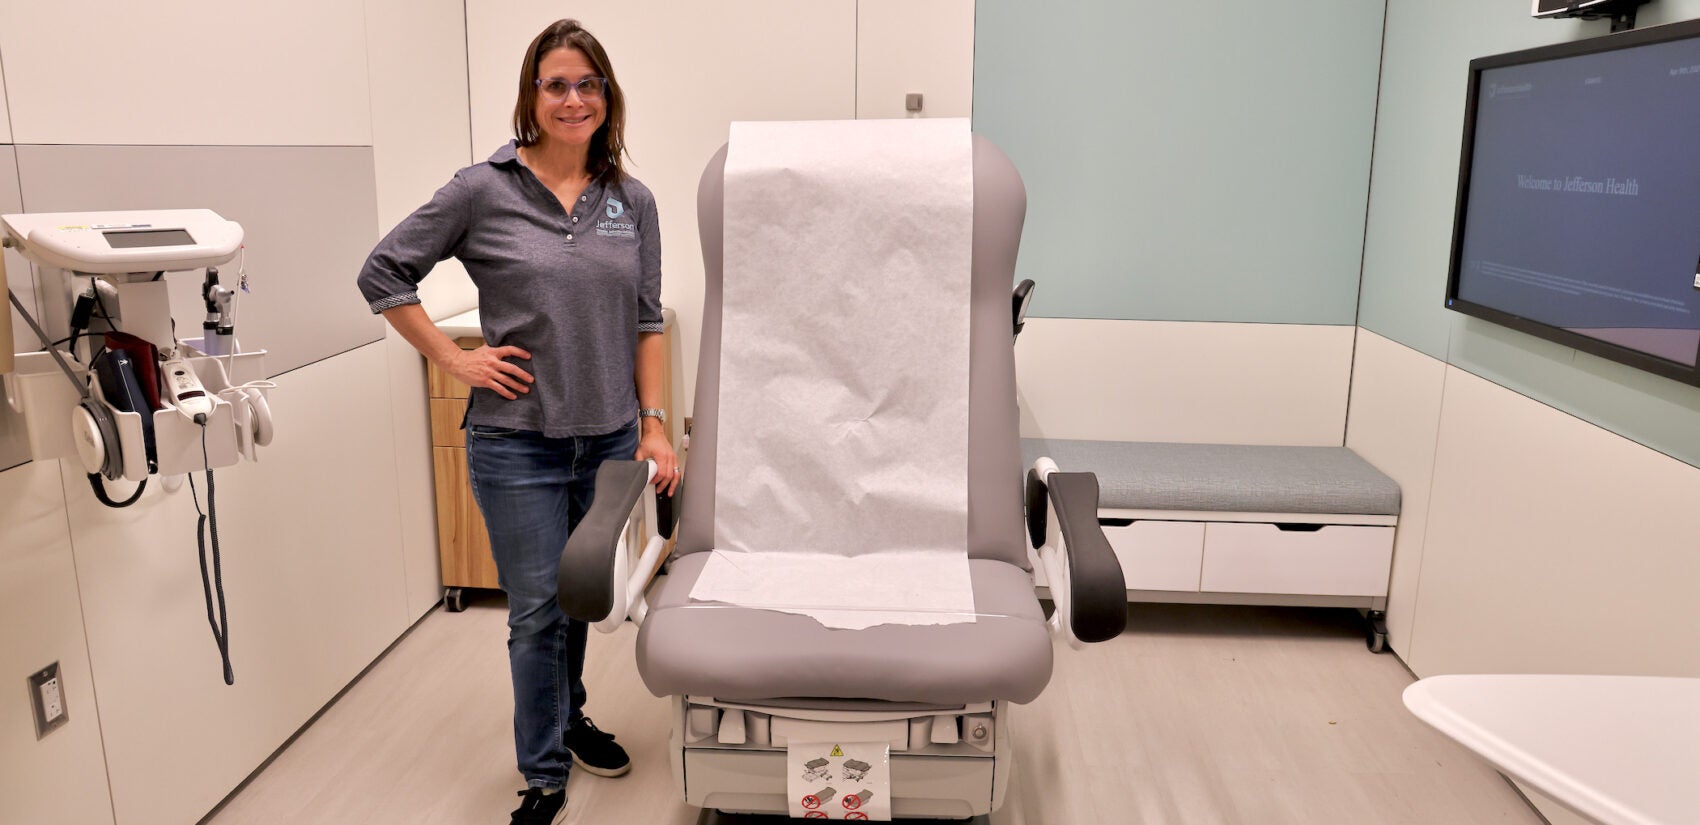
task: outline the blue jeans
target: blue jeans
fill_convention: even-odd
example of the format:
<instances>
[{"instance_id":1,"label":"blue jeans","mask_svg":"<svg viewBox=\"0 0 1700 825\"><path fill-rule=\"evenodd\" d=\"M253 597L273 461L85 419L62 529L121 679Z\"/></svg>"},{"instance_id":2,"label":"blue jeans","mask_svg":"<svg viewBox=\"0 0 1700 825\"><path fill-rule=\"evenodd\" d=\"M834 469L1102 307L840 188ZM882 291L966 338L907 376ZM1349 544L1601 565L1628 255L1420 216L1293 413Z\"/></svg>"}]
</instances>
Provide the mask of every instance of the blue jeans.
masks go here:
<instances>
[{"instance_id":1,"label":"blue jeans","mask_svg":"<svg viewBox=\"0 0 1700 825\"><path fill-rule=\"evenodd\" d=\"M465 439L472 490L485 520L501 586L508 596L509 654L515 702L514 729L518 766L529 787L556 788L564 786L572 760L563 743L563 733L581 717L586 694L582 679L588 625L566 617L556 604L558 565L568 536L591 506L596 471L605 459L631 460L640 442L637 420L614 432L595 436L548 438L537 432L473 425Z\"/></svg>"}]
</instances>

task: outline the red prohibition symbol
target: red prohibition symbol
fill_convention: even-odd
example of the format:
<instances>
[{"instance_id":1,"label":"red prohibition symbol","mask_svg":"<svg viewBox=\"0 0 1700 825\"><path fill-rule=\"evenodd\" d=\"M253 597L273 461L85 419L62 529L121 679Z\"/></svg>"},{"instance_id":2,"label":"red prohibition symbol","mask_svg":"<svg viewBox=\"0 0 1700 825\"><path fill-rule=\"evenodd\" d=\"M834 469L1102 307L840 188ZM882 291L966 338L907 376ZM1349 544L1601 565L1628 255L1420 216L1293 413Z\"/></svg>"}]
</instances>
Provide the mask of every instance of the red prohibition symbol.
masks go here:
<instances>
[{"instance_id":1,"label":"red prohibition symbol","mask_svg":"<svg viewBox=\"0 0 1700 825\"><path fill-rule=\"evenodd\" d=\"M828 819L827 814L818 810L816 811L810 811L805 814L804 819Z\"/></svg>"},{"instance_id":2,"label":"red prohibition symbol","mask_svg":"<svg viewBox=\"0 0 1700 825\"><path fill-rule=\"evenodd\" d=\"M869 816L865 813L857 811L847 812L844 819L848 820L869 820Z\"/></svg>"},{"instance_id":3,"label":"red prohibition symbol","mask_svg":"<svg viewBox=\"0 0 1700 825\"><path fill-rule=\"evenodd\" d=\"M857 795L848 795L843 798L842 803L843 807L849 810L853 810L859 808L862 803L862 798Z\"/></svg>"},{"instance_id":4,"label":"red prohibition symbol","mask_svg":"<svg viewBox=\"0 0 1700 825\"><path fill-rule=\"evenodd\" d=\"M812 811L819 808L822 804L817 796L811 794L806 796L800 801L803 807Z\"/></svg>"}]
</instances>

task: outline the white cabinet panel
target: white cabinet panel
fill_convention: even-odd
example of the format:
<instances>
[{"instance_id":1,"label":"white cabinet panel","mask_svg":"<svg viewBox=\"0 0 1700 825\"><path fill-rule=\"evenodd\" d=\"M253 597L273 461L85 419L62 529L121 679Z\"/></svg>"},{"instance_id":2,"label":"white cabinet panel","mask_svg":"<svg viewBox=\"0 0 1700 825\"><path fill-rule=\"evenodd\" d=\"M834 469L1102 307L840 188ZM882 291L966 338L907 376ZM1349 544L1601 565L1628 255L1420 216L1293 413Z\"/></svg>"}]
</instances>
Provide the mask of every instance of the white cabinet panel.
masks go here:
<instances>
[{"instance_id":1,"label":"white cabinet panel","mask_svg":"<svg viewBox=\"0 0 1700 825\"><path fill-rule=\"evenodd\" d=\"M1199 587L1201 562L1204 546L1205 524L1196 522L1138 520L1124 526L1106 525L1102 528L1112 547L1122 568L1126 588L1130 590L1197 591Z\"/></svg>"},{"instance_id":2,"label":"white cabinet panel","mask_svg":"<svg viewBox=\"0 0 1700 825\"><path fill-rule=\"evenodd\" d=\"M975 0L858 0L857 49L856 116L860 118L899 118L915 116L905 110L905 94L923 94L923 117L969 117L972 110Z\"/></svg>"},{"instance_id":3,"label":"white cabinet panel","mask_svg":"<svg viewBox=\"0 0 1700 825\"><path fill-rule=\"evenodd\" d=\"M338 0L301 0L285 3L236 3L197 0L169 3L143 3L98 0L83 3L9 2L0 18L0 54L4 55L13 136L18 143L185 145L368 145L371 135L362 5Z\"/></svg>"},{"instance_id":4,"label":"white cabinet panel","mask_svg":"<svg viewBox=\"0 0 1700 825\"><path fill-rule=\"evenodd\" d=\"M0 702L0 823L113 823L101 742L102 717L97 711L61 481L60 462L44 460L0 473L0 629L0 673L5 674L4 700ZM26 698L25 675L58 661L68 722L40 741L36 741L30 701ZM73 478L82 484L80 471Z\"/></svg>"},{"instance_id":5,"label":"white cabinet panel","mask_svg":"<svg viewBox=\"0 0 1700 825\"><path fill-rule=\"evenodd\" d=\"M66 472L65 488L91 659L97 677L103 735L118 823L193 823L229 792L404 631L412 617L406 607L390 395L384 346L371 345L281 376L270 395L277 435L258 461L215 471L216 497L235 686L225 686L205 611L195 541L196 517L188 486L169 494L152 483L136 506L110 510L96 503L80 473ZM204 476L197 482L203 508L209 493Z\"/></svg>"},{"instance_id":6,"label":"white cabinet panel","mask_svg":"<svg viewBox=\"0 0 1700 825\"><path fill-rule=\"evenodd\" d=\"M1106 440L1316 446L1339 446L1343 440L1355 327L1335 326L1029 318L1015 350L1023 437Z\"/></svg>"},{"instance_id":7,"label":"white cabinet panel","mask_svg":"<svg viewBox=\"0 0 1700 825\"><path fill-rule=\"evenodd\" d=\"M1326 525L1316 530L1294 531L1282 530L1274 524L1244 523L1207 523L1201 589L1206 592L1288 594L1343 596L1382 596L1386 593L1394 527Z\"/></svg>"},{"instance_id":8,"label":"white cabinet panel","mask_svg":"<svg viewBox=\"0 0 1700 825\"><path fill-rule=\"evenodd\" d=\"M727 139L730 121L847 119L855 117L856 10L854 0L742 0L736 3L621 3L576 7L569 10L604 44L627 98L630 171L651 189L657 200L664 242L662 303L677 310L684 347L685 404L693 397L703 300L703 274L695 211L697 185L707 161ZM519 66L526 46L544 26L570 11L559 4L530 0L504 4L469 3L467 25L474 159L481 161L512 136L510 126Z\"/></svg>"}]
</instances>

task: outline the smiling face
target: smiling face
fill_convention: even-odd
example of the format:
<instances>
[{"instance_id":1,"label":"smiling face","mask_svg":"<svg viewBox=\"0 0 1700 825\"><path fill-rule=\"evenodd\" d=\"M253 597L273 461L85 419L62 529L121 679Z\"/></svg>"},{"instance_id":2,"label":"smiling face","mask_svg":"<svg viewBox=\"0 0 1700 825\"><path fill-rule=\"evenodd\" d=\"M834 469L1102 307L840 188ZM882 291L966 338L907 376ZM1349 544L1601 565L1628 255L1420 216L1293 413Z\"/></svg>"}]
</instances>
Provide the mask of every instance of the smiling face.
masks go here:
<instances>
[{"instance_id":1,"label":"smiling face","mask_svg":"<svg viewBox=\"0 0 1700 825\"><path fill-rule=\"evenodd\" d=\"M575 90L570 91L563 97L554 97L540 89L536 97L534 116L538 127L540 142L558 141L567 145L584 146L589 144L606 119L606 95L594 96L588 99ZM590 59L576 48L559 48L550 51L539 61L537 77L548 87L550 80L559 79L573 85L586 78L599 76Z\"/></svg>"}]
</instances>

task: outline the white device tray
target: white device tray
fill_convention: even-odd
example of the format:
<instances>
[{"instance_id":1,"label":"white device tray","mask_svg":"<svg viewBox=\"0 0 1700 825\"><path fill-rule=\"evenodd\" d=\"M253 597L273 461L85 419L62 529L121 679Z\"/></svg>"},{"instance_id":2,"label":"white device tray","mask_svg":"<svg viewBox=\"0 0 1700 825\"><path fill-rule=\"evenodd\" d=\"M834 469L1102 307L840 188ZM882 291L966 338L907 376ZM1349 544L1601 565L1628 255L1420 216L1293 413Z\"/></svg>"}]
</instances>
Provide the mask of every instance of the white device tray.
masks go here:
<instances>
[{"instance_id":1,"label":"white device tray","mask_svg":"<svg viewBox=\"0 0 1700 825\"><path fill-rule=\"evenodd\" d=\"M232 405L217 394L222 390L264 378L264 349L230 356L205 356L195 347L199 340L183 341L190 351L188 361L215 402L215 409L206 429L206 461L202 460L200 427L171 408L153 412L159 474L174 475L203 469L230 466L238 461L237 434ZM3 376L7 401L24 419L33 460L77 459L71 424L73 411L79 400L77 392L47 352L17 354L14 373ZM113 411L125 460L123 477L137 482L148 475L139 413ZM87 370L72 360L71 367L80 380L86 380ZM97 381L91 385L91 393L104 403Z\"/></svg>"}]
</instances>

